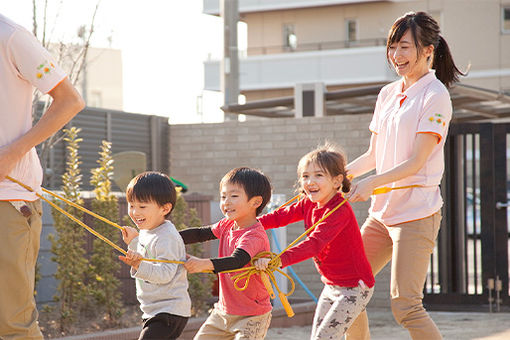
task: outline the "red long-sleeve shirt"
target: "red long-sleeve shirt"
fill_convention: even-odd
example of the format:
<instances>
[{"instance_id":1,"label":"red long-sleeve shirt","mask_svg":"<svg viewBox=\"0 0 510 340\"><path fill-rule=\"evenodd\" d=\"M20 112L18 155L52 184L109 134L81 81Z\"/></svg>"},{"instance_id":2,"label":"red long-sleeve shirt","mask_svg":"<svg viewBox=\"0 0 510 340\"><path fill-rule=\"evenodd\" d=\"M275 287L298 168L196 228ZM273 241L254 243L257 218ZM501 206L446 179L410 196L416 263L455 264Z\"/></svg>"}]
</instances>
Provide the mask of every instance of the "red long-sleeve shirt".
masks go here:
<instances>
[{"instance_id":1,"label":"red long-sleeve shirt","mask_svg":"<svg viewBox=\"0 0 510 340\"><path fill-rule=\"evenodd\" d=\"M350 205L347 201L339 208L314 228L303 241L284 252L281 257L282 267L291 265L313 257L317 269L321 275L322 283L347 287L356 287L360 279L369 287L373 286L375 282L370 265L366 257L359 227L354 214ZM317 204L305 198L296 203L260 217L259 220L266 229L281 227L304 219L305 229L310 227L344 200L341 194L336 194L323 208L318 208Z\"/></svg>"}]
</instances>

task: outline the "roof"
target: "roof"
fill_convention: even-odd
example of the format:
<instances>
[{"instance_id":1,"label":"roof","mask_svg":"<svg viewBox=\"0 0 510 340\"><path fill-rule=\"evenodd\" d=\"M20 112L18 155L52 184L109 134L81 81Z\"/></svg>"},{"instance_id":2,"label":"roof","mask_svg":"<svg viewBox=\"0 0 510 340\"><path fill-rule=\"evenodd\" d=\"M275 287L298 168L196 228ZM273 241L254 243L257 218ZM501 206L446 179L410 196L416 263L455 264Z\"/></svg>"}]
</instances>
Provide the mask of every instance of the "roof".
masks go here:
<instances>
[{"instance_id":1,"label":"roof","mask_svg":"<svg viewBox=\"0 0 510 340\"><path fill-rule=\"evenodd\" d=\"M449 90L454 109L453 122L498 119L510 117L510 95L496 91L463 84L457 84ZM339 115L373 113L378 93L384 85L360 87L325 92L326 115ZM284 97L254 101L243 104L236 104L226 105L221 108L225 113L231 113L270 118L295 117L294 96Z\"/></svg>"}]
</instances>

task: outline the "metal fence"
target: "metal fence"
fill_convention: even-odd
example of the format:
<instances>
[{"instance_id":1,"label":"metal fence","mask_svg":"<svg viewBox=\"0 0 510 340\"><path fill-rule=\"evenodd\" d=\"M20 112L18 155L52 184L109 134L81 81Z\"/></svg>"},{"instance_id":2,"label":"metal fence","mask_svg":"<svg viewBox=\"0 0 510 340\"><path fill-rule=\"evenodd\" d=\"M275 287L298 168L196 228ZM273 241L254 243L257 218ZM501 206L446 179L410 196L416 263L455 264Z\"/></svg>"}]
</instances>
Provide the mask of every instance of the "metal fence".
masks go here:
<instances>
[{"instance_id":1,"label":"metal fence","mask_svg":"<svg viewBox=\"0 0 510 340\"><path fill-rule=\"evenodd\" d=\"M436 249L431 258L430 268L425 289L425 303L435 307L450 305L469 305L478 306L485 305L492 310L498 310L502 307L510 308L509 281L509 217L507 206L510 195L508 165L509 157L510 123L466 123L464 124L452 124L446 146L446 171L442 189L446 204L443 210L443 219Z\"/></svg>"},{"instance_id":2,"label":"metal fence","mask_svg":"<svg viewBox=\"0 0 510 340\"><path fill-rule=\"evenodd\" d=\"M82 184L83 190L90 190L90 170L96 167L99 156L100 146L103 140L112 142L112 154L124 151L139 151L146 154L148 170L160 171L168 173L169 169L169 126L167 118L153 115L136 114L120 111L91 108L87 107L81 112L69 123L68 127L74 126L82 129L78 136L84 140L80 144L79 154L82 162L81 169L83 177ZM51 189L58 189L61 185L61 177L65 170L66 150L65 143L61 141L52 147L49 153L49 165L46 173L44 186Z\"/></svg>"}]
</instances>

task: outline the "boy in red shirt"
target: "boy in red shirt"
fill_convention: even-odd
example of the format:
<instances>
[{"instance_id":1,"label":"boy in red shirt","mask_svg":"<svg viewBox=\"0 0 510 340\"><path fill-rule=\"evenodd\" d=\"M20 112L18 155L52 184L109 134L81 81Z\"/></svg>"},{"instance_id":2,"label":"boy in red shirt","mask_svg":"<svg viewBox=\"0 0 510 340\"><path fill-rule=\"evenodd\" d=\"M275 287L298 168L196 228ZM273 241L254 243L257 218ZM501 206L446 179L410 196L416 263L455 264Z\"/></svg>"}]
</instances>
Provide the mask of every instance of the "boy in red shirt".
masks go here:
<instances>
[{"instance_id":1,"label":"boy in red shirt","mask_svg":"<svg viewBox=\"0 0 510 340\"><path fill-rule=\"evenodd\" d=\"M261 280L259 275L252 276L246 289L242 291L236 290L231 277L239 273L220 273L223 271L242 268L249 264L252 258L259 253L270 250L270 244L263 227L257 218L271 198L271 186L267 177L258 170L243 167L234 169L225 175L220 183L220 190L221 198L220 207L225 217L217 223L208 227L187 229L180 232L185 244L200 242L219 238L218 258L204 259L190 257L184 265L189 273L212 271L219 273L219 300L208 318L198 332L194 339L223 339L227 338L246 339L264 339L271 320L271 312L272 308L269 296Z\"/></svg>"}]
</instances>

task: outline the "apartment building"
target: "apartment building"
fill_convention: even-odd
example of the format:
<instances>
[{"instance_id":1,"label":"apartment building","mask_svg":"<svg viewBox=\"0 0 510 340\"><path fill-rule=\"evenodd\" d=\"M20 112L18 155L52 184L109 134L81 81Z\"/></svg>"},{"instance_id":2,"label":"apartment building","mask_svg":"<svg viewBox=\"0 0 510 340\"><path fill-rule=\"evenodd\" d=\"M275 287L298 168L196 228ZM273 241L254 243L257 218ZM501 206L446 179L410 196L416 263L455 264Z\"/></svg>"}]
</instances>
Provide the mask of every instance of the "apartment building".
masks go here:
<instances>
[{"instance_id":1,"label":"apartment building","mask_svg":"<svg viewBox=\"0 0 510 340\"><path fill-rule=\"evenodd\" d=\"M246 102L293 95L295 84L323 83L328 91L361 86L384 84L394 80L396 75L388 65L385 56L385 43L388 30L396 18L409 11L427 11L438 21L449 44L456 62L462 71L470 67L469 75L462 79L462 83L500 92L510 92L510 0L321 0L239 0L239 19L247 24L247 51L240 56L240 92L246 96ZM204 63L205 69L205 89L220 91L220 61L208 61ZM219 0L204 0L204 14L220 15Z\"/></svg>"}]
</instances>

